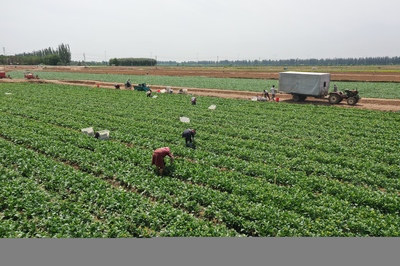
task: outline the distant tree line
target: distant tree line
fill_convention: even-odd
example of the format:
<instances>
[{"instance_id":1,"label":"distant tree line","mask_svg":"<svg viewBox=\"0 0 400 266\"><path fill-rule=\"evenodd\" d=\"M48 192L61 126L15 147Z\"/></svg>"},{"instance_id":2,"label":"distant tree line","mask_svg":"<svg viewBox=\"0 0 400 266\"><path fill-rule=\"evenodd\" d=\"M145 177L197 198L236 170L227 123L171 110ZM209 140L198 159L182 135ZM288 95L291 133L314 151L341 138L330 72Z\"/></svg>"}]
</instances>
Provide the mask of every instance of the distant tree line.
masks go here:
<instances>
[{"instance_id":1,"label":"distant tree line","mask_svg":"<svg viewBox=\"0 0 400 266\"><path fill-rule=\"evenodd\" d=\"M193 66L199 65L206 66L274 66L298 66L302 65L307 66L341 66L364 65L400 65L400 57L367 57L363 58L338 58L316 59L298 59L264 60L240 60L202 61L186 61L182 62L170 61L157 61L157 65L170 65Z\"/></svg>"},{"instance_id":2,"label":"distant tree line","mask_svg":"<svg viewBox=\"0 0 400 266\"><path fill-rule=\"evenodd\" d=\"M38 51L34 51L29 53L24 53L7 56L0 56L0 62L7 65L11 64L16 65L18 64L23 65L37 65L41 64L50 65L69 65L71 61L71 55L70 48L68 44L60 44L56 50L50 47Z\"/></svg>"},{"instance_id":3,"label":"distant tree line","mask_svg":"<svg viewBox=\"0 0 400 266\"><path fill-rule=\"evenodd\" d=\"M176 66L342 66L365 65L400 65L400 57L374 57L352 58L335 58L317 59L313 58L309 59L300 59L258 60L231 60L209 61L205 60L199 61L187 61L181 62L173 61L160 61L150 58L113 58L108 61L97 62L95 61L89 62L75 61L71 61L71 54L69 45L60 44L57 49L49 48L29 53L18 54L10 56L0 55L0 64L5 65L13 64L30 65L36 65L40 64L51 65L103 65L128 66L154 66L158 65L163 66L171 65Z\"/></svg>"},{"instance_id":4,"label":"distant tree line","mask_svg":"<svg viewBox=\"0 0 400 266\"><path fill-rule=\"evenodd\" d=\"M111 65L120 66L153 66L157 65L157 61L155 59L149 58L113 58L109 60L109 64Z\"/></svg>"},{"instance_id":5,"label":"distant tree line","mask_svg":"<svg viewBox=\"0 0 400 266\"><path fill-rule=\"evenodd\" d=\"M104 61L71 61L70 65L73 66L108 66L110 62L102 60Z\"/></svg>"}]
</instances>

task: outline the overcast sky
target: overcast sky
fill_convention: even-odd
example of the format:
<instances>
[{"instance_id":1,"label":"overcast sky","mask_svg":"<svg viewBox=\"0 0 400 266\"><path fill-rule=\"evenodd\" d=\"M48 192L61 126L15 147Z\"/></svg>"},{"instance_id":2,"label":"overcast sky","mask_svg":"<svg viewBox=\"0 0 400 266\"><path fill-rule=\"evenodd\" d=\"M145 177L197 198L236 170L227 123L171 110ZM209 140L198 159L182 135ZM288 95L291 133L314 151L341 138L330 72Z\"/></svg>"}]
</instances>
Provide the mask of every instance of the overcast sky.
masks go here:
<instances>
[{"instance_id":1,"label":"overcast sky","mask_svg":"<svg viewBox=\"0 0 400 266\"><path fill-rule=\"evenodd\" d=\"M400 0L307 0L303 1L297 0L162 0L69 0L65 1L49 0L13 0L8 1L2 0L0 7L0 42L1 54L12 54L35 51L50 47L57 48L59 44L69 44L73 60L100 61L123 57L139 57L154 58L161 61L241 60L330 58L400 56Z\"/></svg>"}]
</instances>

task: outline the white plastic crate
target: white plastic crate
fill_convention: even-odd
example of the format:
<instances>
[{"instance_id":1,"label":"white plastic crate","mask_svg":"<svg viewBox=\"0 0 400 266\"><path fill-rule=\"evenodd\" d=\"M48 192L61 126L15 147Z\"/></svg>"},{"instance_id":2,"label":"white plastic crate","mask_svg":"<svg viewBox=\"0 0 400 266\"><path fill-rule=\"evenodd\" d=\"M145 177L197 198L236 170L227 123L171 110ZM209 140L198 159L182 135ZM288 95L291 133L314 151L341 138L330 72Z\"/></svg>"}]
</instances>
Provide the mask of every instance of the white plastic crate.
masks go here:
<instances>
[{"instance_id":1,"label":"white plastic crate","mask_svg":"<svg viewBox=\"0 0 400 266\"><path fill-rule=\"evenodd\" d=\"M187 117L180 117L180 121L185 123L189 123L190 121L191 120Z\"/></svg>"},{"instance_id":2,"label":"white plastic crate","mask_svg":"<svg viewBox=\"0 0 400 266\"><path fill-rule=\"evenodd\" d=\"M95 135L92 127L88 127L90 128L85 128L80 131L83 131L81 132L90 136L94 136Z\"/></svg>"},{"instance_id":3,"label":"white plastic crate","mask_svg":"<svg viewBox=\"0 0 400 266\"><path fill-rule=\"evenodd\" d=\"M110 138L109 135L109 130L103 130L96 132L95 137L101 140L108 140Z\"/></svg>"}]
</instances>

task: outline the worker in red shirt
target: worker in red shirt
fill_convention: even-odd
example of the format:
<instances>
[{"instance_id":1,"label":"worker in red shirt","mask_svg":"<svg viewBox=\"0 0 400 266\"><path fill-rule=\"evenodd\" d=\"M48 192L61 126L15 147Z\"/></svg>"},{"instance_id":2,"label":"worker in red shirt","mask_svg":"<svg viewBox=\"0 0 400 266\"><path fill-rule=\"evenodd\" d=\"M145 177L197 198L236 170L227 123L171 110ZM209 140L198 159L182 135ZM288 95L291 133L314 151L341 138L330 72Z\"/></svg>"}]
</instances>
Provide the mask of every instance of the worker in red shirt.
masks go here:
<instances>
[{"instance_id":1,"label":"worker in red shirt","mask_svg":"<svg viewBox=\"0 0 400 266\"><path fill-rule=\"evenodd\" d=\"M170 163L172 164L174 160L174 158L171 152L169 147L162 147L164 148L159 148L154 151L152 157L152 165L156 165L156 168L160 175L161 176L162 176L165 166L165 164L164 157L169 156L170 158Z\"/></svg>"}]
</instances>

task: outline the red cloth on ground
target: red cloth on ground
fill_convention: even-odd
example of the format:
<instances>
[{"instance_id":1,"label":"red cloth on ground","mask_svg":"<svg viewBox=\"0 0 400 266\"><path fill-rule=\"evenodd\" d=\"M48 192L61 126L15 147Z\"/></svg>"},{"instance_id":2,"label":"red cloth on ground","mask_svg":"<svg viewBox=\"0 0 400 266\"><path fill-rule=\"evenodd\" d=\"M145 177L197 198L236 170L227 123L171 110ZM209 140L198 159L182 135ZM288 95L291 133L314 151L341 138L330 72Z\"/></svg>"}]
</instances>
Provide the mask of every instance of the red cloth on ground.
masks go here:
<instances>
[{"instance_id":1,"label":"red cloth on ground","mask_svg":"<svg viewBox=\"0 0 400 266\"><path fill-rule=\"evenodd\" d=\"M156 164L155 165L161 168L165 168L164 157L167 156L171 157L170 149L167 147L165 147L163 148L156 149L153 153L152 158L152 165Z\"/></svg>"}]
</instances>

